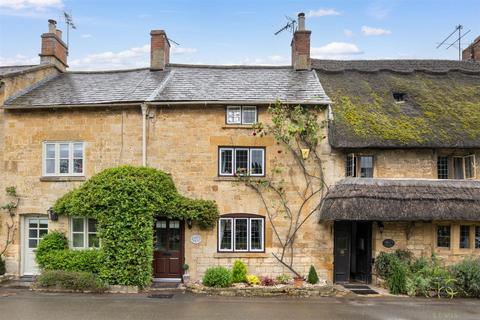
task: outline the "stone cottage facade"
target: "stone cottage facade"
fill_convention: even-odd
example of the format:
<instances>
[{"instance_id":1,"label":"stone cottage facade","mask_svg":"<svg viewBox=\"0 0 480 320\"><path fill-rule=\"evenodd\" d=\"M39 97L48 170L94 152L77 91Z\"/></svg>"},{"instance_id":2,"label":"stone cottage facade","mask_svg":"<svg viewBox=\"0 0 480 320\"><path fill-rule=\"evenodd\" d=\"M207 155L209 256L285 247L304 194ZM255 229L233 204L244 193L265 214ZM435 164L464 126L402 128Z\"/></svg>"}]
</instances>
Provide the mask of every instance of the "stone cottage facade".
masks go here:
<instances>
[{"instance_id":1,"label":"stone cottage facade","mask_svg":"<svg viewBox=\"0 0 480 320\"><path fill-rule=\"evenodd\" d=\"M151 31L151 64L149 68L117 71L87 72L67 72L66 49L54 21L49 21L49 32L42 36L42 65L0 68L1 92L0 135L2 188L15 185L19 196L13 241L5 255L8 272L19 276L39 273L34 260L34 250L41 236L54 229L65 232L73 248L97 247L95 221L81 218L56 217L50 209L58 198L103 169L125 164L150 166L170 173L180 193L190 197L216 200L221 216L215 229L206 231L184 221L158 220L155 225L160 258L154 264L154 278L181 278L181 264L189 264L191 277L198 280L209 266L230 265L237 259L243 260L253 274L275 276L290 271L273 257L281 248L261 199L235 176L236 170L243 169L258 177L271 175L276 162L289 169L281 174L291 181L285 191L294 206L301 203L295 186L302 174L295 161L273 137L253 134L255 122L270 123L268 106L278 101L288 105L318 106L318 121L328 123L320 134L325 137L315 151L321 158L325 182L329 187L321 207L300 229L293 252L294 268L304 275L313 264L322 279L332 281L371 280L373 258L381 251L403 248L420 255L438 254L451 262L468 255L480 255L480 167L477 160L480 156L480 63L469 61L399 60L362 62L317 60L310 57L310 31L305 30L304 16L299 14L299 28L292 39L292 65L283 67L247 66L203 66L171 64L169 60L169 43L164 30ZM8 213L1 214L0 244L5 242ZM278 215L279 232L285 232L286 224ZM8 195L0 194L3 203L9 200ZM306 212L321 202L307 205Z\"/></svg>"}]
</instances>

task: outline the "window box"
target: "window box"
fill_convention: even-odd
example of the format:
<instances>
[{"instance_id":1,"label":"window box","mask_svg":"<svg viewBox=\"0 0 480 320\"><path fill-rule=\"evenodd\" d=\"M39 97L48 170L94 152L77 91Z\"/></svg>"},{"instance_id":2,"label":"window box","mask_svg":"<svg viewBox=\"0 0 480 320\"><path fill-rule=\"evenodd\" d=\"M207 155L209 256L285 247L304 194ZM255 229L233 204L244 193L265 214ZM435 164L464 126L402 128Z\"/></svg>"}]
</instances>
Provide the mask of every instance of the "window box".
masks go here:
<instances>
[{"instance_id":1,"label":"window box","mask_svg":"<svg viewBox=\"0 0 480 320\"><path fill-rule=\"evenodd\" d=\"M257 177L265 176L265 148L231 147L219 147L218 176L232 176L241 175Z\"/></svg>"},{"instance_id":2,"label":"window box","mask_svg":"<svg viewBox=\"0 0 480 320\"><path fill-rule=\"evenodd\" d=\"M85 176L84 161L85 156L84 149L84 142L66 142L44 142L43 147L43 177L53 177L80 176Z\"/></svg>"},{"instance_id":3,"label":"window box","mask_svg":"<svg viewBox=\"0 0 480 320\"><path fill-rule=\"evenodd\" d=\"M227 106L226 111L226 124L231 125L251 125L256 123L258 119L257 112L257 106Z\"/></svg>"},{"instance_id":4,"label":"window box","mask_svg":"<svg viewBox=\"0 0 480 320\"><path fill-rule=\"evenodd\" d=\"M265 220L263 216L247 215L236 215L232 216L228 215L224 215L219 219L218 226L218 252L264 252L265 232Z\"/></svg>"}]
</instances>

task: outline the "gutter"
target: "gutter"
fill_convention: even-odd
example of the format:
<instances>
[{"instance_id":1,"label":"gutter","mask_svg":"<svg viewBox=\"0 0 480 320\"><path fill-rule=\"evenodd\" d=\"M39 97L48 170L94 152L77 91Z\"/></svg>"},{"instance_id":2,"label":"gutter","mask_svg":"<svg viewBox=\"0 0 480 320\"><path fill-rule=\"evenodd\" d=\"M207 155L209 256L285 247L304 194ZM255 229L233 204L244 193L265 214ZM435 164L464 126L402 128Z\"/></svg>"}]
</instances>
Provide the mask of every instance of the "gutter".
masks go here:
<instances>
[{"instance_id":1,"label":"gutter","mask_svg":"<svg viewBox=\"0 0 480 320\"><path fill-rule=\"evenodd\" d=\"M141 104L142 122L142 166L146 167L147 165L147 123L148 109L148 105L147 103L143 103Z\"/></svg>"}]
</instances>

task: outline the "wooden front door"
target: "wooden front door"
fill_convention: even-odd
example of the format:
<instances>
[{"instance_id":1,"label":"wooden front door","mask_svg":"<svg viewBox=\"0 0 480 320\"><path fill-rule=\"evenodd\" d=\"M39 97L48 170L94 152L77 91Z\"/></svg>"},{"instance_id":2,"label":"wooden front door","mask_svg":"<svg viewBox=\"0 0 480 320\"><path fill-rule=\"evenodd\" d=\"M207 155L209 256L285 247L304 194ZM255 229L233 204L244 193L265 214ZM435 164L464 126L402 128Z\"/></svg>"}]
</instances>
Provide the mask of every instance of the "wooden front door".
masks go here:
<instances>
[{"instance_id":1,"label":"wooden front door","mask_svg":"<svg viewBox=\"0 0 480 320\"><path fill-rule=\"evenodd\" d=\"M154 258L153 262L154 276L156 278L182 278L182 268L184 257L184 225L183 221L175 220L158 219L155 225Z\"/></svg>"},{"instance_id":2,"label":"wooden front door","mask_svg":"<svg viewBox=\"0 0 480 320\"><path fill-rule=\"evenodd\" d=\"M334 226L334 282L350 282L350 260L351 256L350 252L351 248L351 223L347 221L335 221Z\"/></svg>"}]
</instances>

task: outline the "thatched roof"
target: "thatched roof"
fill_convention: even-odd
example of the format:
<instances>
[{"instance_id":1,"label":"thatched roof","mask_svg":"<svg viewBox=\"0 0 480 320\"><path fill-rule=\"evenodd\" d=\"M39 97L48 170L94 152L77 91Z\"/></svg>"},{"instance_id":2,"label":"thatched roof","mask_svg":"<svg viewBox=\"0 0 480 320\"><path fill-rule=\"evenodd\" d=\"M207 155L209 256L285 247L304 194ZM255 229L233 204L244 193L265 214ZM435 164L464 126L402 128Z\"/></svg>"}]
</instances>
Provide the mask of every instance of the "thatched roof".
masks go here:
<instances>
[{"instance_id":1,"label":"thatched roof","mask_svg":"<svg viewBox=\"0 0 480 320\"><path fill-rule=\"evenodd\" d=\"M404 147L449 148L480 148L480 63L468 62L433 60L337 61L313 60L313 65L326 92L333 102L332 106L334 119L330 124L329 138L333 147L342 148L364 148L369 147L392 148ZM405 93L405 102L401 103L394 102L393 93Z\"/></svg>"},{"instance_id":2,"label":"thatched roof","mask_svg":"<svg viewBox=\"0 0 480 320\"><path fill-rule=\"evenodd\" d=\"M374 221L457 220L480 221L480 181L476 180L420 180L347 178L342 180L330 189L325 198L320 213L320 220L326 221L339 220L369 220Z\"/></svg>"}]
</instances>

